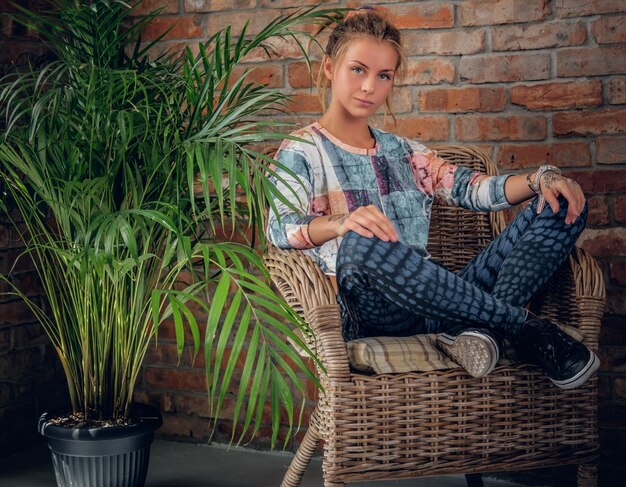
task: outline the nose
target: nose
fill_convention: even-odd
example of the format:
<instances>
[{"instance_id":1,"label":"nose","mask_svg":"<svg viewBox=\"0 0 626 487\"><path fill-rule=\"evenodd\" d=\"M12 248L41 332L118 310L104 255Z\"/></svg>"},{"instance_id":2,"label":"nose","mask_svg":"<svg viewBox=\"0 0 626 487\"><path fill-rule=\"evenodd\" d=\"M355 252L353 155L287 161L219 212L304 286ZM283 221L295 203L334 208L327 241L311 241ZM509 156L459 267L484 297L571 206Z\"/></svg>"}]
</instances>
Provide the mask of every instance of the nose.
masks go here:
<instances>
[{"instance_id":1,"label":"nose","mask_svg":"<svg viewBox=\"0 0 626 487\"><path fill-rule=\"evenodd\" d=\"M361 91L365 93L373 93L374 89L374 80L370 77L368 76L363 80L361 88Z\"/></svg>"}]
</instances>

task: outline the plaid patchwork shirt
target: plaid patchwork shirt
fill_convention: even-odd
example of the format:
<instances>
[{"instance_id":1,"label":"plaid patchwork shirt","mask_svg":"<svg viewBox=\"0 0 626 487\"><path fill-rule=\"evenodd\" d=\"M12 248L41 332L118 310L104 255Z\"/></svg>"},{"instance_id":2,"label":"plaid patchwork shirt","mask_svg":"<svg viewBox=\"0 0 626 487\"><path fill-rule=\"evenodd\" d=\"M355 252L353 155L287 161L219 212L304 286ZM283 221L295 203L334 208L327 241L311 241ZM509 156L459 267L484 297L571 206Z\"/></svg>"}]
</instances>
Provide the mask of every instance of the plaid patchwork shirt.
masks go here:
<instances>
[{"instance_id":1,"label":"plaid patchwork shirt","mask_svg":"<svg viewBox=\"0 0 626 487\"><path fill-rule=\"evenodd\" d=\"M297 208L297 213L278 198L272 199L277 211L270 209L267 230L268 240L281 249L301 249L315 260L325 274L334 275L336 259L341 236L316 247L308 235L308 223L318 216L349 213L361 206L373 204L383 212L395 226L401 242L428 257L426 249L433 201L444 204L480 211L495 211L511 207L504 196L504 184L507 176L489 176L446 162L420 143L383 131L371 128L376 144L373 149L356 148L343 143L316 122L290 134L311 143L288 139L282 142L275 159L297 177L280 168L274 168L281 179L273 177L272 181L283 196Z\"/></svg>"}]
</instances>

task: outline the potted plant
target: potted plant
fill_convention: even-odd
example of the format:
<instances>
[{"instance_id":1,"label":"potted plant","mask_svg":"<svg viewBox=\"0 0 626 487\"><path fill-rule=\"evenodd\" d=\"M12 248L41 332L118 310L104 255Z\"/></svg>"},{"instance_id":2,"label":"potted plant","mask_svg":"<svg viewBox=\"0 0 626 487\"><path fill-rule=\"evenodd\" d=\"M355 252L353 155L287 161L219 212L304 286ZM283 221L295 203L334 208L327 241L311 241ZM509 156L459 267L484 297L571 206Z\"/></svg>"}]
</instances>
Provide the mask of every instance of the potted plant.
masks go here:
<instances>
[{"instance_id":1,"label":"potted plant","mask_svg":"<svg viewBox=\"0 0 626 487\"><path fill-rule=\"evenodd\" d=\"M55 0L49 12L32 12L19 8L18 21L37 31L52 53L48 62L15 70L1 80L0 182L5 193L2 206L8 220L17 214L23 224L13 221L25 244L25 258L31 258L43 284L49 307L41 309L14 286L13 292L24 298L49 336L66 376L71 408L63 418L43 415L39 431L49 436L60 485L143 485L154 427L160 424L158 412L133 405L133 394L144 356L166 318L174 322L179 354L185 345L185 327L190 331L196 355L203 344L209 402L215 422L227 391L231 390L236 362L243 363L236 396L233 419L243 422L243 431L236 441L256 432L265 407L269 403L276 442L280 415L284 409L291 427L298 419L290 385L303 389L299 374L316 381L303 360L285 344L285 336L307 349L287 323L303 328L301 320L268 286L266 272L253 246L214 239L220 228L262 236L265 203L276 189L268 181L271 159L262 152L263 143L285 137L275 130L283 125L260 115L284 106L288 97L278 90L250 82L242 60L255 49L272 50L267 41L275 36L297 40L294 27L328 20L334 10L304 9L278 17L255 36L232 36L229 26L198 46L197 53L188 48L182 55L164 54L151 58L157 40L142 44L140 35L160 11L134 18L134 8L119 0ZM208 317L204 336L193 312L194 307L204 308ZM138 464L136 473L121 470L128 462ZM81 457L92 453L98 461L79 463ZM82 472L88 465L99 470L97 475ZM102 476L102 483L90 483L89 476ZM90 443L106 445L102 451ZM10 283L11 275L0 277Z\"/></svg>"}]
</instances>

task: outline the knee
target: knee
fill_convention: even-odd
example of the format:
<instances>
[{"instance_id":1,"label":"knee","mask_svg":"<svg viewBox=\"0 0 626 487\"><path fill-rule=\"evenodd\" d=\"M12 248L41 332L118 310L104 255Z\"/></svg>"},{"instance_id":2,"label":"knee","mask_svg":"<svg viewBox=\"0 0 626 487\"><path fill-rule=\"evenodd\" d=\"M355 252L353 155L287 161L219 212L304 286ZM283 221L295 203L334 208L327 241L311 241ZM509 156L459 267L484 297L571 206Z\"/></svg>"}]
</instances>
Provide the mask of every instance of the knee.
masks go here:
<instances>
[{"instance_id":1,"label":"knee","mask_svg":"<svg viewBox=\"0 0 626 487\"><path fill-rule=\"evenodd\" d=\"M345 276L357 273L370 273L373 271L380 271L384 262L389 259L393 252L394 247L403 245L398 242L385 242L375 237L370 238L364 237L353 231L349 231L343 238L338 250L336 266L337 277L339 281Z\"/></svg>"}]
</instances>

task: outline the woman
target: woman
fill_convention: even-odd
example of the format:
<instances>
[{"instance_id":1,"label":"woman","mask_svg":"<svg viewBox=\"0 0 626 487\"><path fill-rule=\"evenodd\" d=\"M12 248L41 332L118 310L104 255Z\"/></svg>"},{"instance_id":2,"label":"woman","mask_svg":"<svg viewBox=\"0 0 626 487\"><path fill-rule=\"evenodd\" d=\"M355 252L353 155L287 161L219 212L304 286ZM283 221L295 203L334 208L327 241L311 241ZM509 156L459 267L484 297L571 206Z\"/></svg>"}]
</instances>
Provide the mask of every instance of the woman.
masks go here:
<instances>
[{"instance_id":1,"label":"woman","mask_svg":"<svg viewBox=\"0 0 626 487\"><path fill-rule=\"evenodd\" d=\"M545 165L530 174L489 177L446 162L421 144L371 127L369 120L383 104L388 110L390 92L402 66L403 56L399 31L371 8L351 12L331 33L321 67L318 83L323 98L329 85L332 99L319 120L291 135L303 140L285 140L276 156L281 166L274 181L281 193L298 211L276 198L268 220L268 239L278 247L303 249L334 281L342 314L345 340L368 336L442 333L440 346L472 375L479 377L489 373L498 361L502 336L512 341L522 359L538 365L557 386L566 389L580 386L598 369L599 361L594 353L568 335L553 322L532 315L523 307L565 260L584 227L587 209L583 192L577 183L561 176L557 167ZM463 270L456 275L432 261L426 250L432 201L479 211L498 211L534 198L533 202L485 249Z\"/></svg>"}]
</instances>

